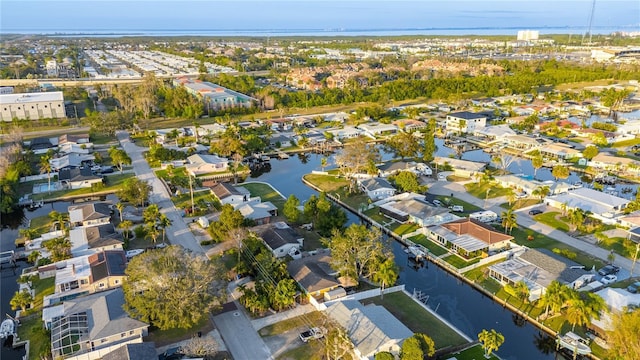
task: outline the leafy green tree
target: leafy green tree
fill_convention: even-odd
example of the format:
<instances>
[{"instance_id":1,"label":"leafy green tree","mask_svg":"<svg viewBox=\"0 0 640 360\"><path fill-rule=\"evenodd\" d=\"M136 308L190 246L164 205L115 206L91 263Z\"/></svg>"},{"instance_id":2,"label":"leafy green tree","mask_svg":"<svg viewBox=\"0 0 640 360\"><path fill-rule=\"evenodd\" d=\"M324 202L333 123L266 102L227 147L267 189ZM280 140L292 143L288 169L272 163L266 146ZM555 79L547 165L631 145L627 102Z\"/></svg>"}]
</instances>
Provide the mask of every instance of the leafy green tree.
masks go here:
<instances>
[{"instance_id":1,"label":"leafy green tree","mask_svg":"<svg viewBox=\"0 0 640 360\"><path fill-rule=\"evenodd\" d=\"M13 311L19 308L24 312L27 308L34 300L31 294L26 288L21 291L17 291L11 299L10 304Z\"/></svg>"},{"instance_id":2,"label":"leafy green tree","mask_svg":"<svg viewBox=\"0 0 640 360\"><path fill-rule=\"evenodd\" d=\"M508 284L504 287L506 292L511 295L514 296L523 302L527 302L530 295L530 291L528 287L524 281L520 281L512 285Z\"/></svg>"},{"instance_id":3,"label":"leafy green tree","mask_svg":"<svg viewBox=\"0 0 640 360\"><path fill-rule=\"evenodd\" d=\"M321 158L321 170L324 171L324 169L327 165L328 161L326 157L322 157L324 158Z\"/></svg>"},{"instance_id":4,"label":"leafy green tree","mask_svg":"<svg viewBox=\"0 0 640 360\"><path fill-rule=\"evenodd\" d=\"M417 138L412 133L408 132L400 132L391 138L387 141L387 145L395 154L403 159L406 157L415 157L418 152L420 148L420 145Z\"/></svg>"},{"instance_id":5,"label":"leafy green tree","mask_svg":"<svg viewBox=\"0 0 640 360\"><path fill-rule=\"evenodd\" d=\"M415 173L408 171L401 171L396 175L389 178L401 192L411 192L422 193L424 190L423 186L421 186L419 182L418 177Z\"/></svg>"},{"instance_id":6,"label":"leafy green tree","mask_svg":"<svg viewBox=\"0 0 640 360\"><path fill-rule=\"evenodd\" d=\"M326 243L332 254L332 266L344 276L348 277L357 282L360 278L370 279L382 263L389 259L393 259L393 255L386 245L383 241L380 230L376 228L368 229L364 225L352 224L343 232L336 229L333 231L332 236Z\"/></svg>"},{"instance_id":7,"label":"leafy green tree","mask_svg":"<svg viewBox=\"0 0 640 360\"><path fill-rule=\"evenodd\" d=\"M269 292L270 296L270 301L271 305L274 310L279 311L289 308L295 304L295 296L298 290L297 286L294 280L289 278L290 279L283 279L278 282L276 288Z\"/></svg>"},{"instance_id":8,"label":"leafy green tree","mask_svg":"<svg viewBox=\"0 0 640 360\"><path fill-rule=\"evenodd\" d=\"M178 328L189 329L198 323L203 316L208 316L209 311L218 306L226 299L226 282L224 278L226 272L219 260L210 260L205 257L197 256L178 246L170 246L165 248L146 252L132 259L127 266L126 272L128 279L123 285L125 300L124 310L132 317L148 323L162 330Z\"/></svg>"},{"instance_id":9,"label":"leafy green tree","mask_svg":"<svg viewBox=\"0 0 640 360\"><path fill-rule=\"evenodd\" d=\"M146 208L143 212L143 221L147 224L155 225L160 215L160 210L158 205L156 204L152 204Z\"/></svg>"},{"instance_id":10,"label":"leafy green tree","mask_svg":"<svg viewBox=\"0 0 640 360\"><path fill-rule=\"evenodd\" d=\"M607 343L610 347L607 353L611 358L620 359L640 359L640 343L638 340L638 334L640 334L640 308L634 309L625 309L622 311L611 313L611 331L607 331Z\"/></svg>"},{"instance_id":11,"label":"leafy green tree","mask_svg":"<svg viewBox=\"0 0 640 360\"><path fill-rule=\"evenodd\" d=\"M417 333L413 335L420 343L421 348L426 356L431 357L435 354L435 343L432 338L425 334L421 333Z\"/></svg>"},{"instance_id":12,"label":"leafy green tree","mask_svg":"<svg viewBox=\"0 0 640 360\"><path fill-rule=\"evenodd\" d=\"M557 165L553 167L552 172L552 177L553 175L556 179L564 179L568 178L570 174L569 169L565 166L561 165Z\"/></svg>"},{"instance_id":13,"label":"leafy green tree","mask_svg":"<svg viewBox=\"0 0 640 360\"><path fill-rule=\"evenodd\" d=\"M587 146L583 151L583 157L588 160L592 160L597 154L598 156L599 150L598 148L599 147L590 145L591 146Z\"/></svg>"},{"instance_id":14,"label":"leafy green tree","mask_svg":"<svg viewBox=\"0 0 640 360\"><path fill-rule=\"evenodd\" d=\"M376 282L381 285L382 289L381 294L381 298L383 298L384 292L385 287L395 284L399 276L399 269L395 263L394 259L386 259L380 264L375 272L372 273L372 280Z\"/></svg>"},{"instance_id":15,"label":"leafy green tree","mask_svg":"<svg viewBox=\"0 0 640 360\"><path fill-rule=\"evenodd\" d=\"M283 209L283 213L289 222L294 223L298 223L301 215L301 211L298 207L300 206L300 202L296 196L291 194L285 203Z\"/></svg>"},{"instance_id":16,"label":"leafy green tree","mask_svg":"<svg viewBox=\"0 0 640 360\"><path fill-rule=\"evenodd\" d=\"M123 171L123 166L126 165L131 165L132 161L132 160L126 152L125 150L119 149L114 146L112 146L108 151L108 153L111 158L113 163L117 164L117 166L121 174Z\"/></svg>"},{"instance_id":17,"label":"leafy green tree","mask_svg":"<svg viewBox=\"0 0 640 360\"><path fill-rule=\"evenodd\" d=\"M360 137L353 142L346 145L342 151L342 152L336 155L335 161L341 174L347 178L351 179L354 175L365 171L372 160L375 163L379 162L380 158L379 150L372 144L367 144L365 140ZM355 182L353 180L350 185L350 191L353 191Z\"/></svg>"},{"instance_id":18,"label":"leafy green tree","mask_svg":"<svg viewBox=\"0 0 640 360\"><path fill-rule=\"evenodd\" d=\"M416 337L411 337L406 339L405 339L402 345L401 354L401 360L423 360L425 355L420 342Z\"/></svg>"},{"instance_id":19,"label":"leafy green tree","mask_svg":"<svg viewBox=\"0 0 640 360\"><path fill-rule=\"evenodd\" d=\"M313 194L307 201L304 206L304 214L306 219L313 222L315 227L321 235L326 236L330 235L334 229L342 229L347 221L346 213L338 206L331 203L324 192L323 192L317 197Z\"/></svg>"},{"instance_id":20,"label":"leafy green tree","mask_svg":"<svg viewBox=\"0 0 640 360\"><path fill-rule=\"evenodd\" d=\"M242 227L244 223L244 217L240 211L235 209L229 204L223 204L218 221L215 221L210 224L208 230L214 241L220 242L226 240L231 230Z\"/></svg>"},{"instance_id":21,"label":"leafy green tree","mask_svg":"<svg viewBox=\"0 0 640 360\"><path fill-rule=\"evenodd\" d=\"M504 336L500 333L493 329L489 331L483 329L478 335L478 341L482 344L482 348L484 349L486 357L489 357L493 352L498 350L500 346L504 343Z\"/></svg>"},{"instance_id":22,"label":"leafy green tree","mask_svg":"<svg viewBox=\"0 0 640 360\"><path fill-rule=\"evenodd\" d=\"M43 242L43 247L50 253L51 261L56 262L72 258L71 249L71 243L69 239L63 237L59 237Z\"/></svg>"},{"instance_id":23,"label":"leafy green tree","mask_svg":"<svg viewBox=\"0 0 640 360\"><path fill-rule=\"evenodd\" d=\"M543 166L544 162L543 156L539 153L536 155L531 159L532 165L534 169L534 178L536 177L538 169L539 169Z\"/></svg>"},{"instance_id":24,"label":"leafy green tree","mask_svg":"<svg viewBox=\"0 0 640 360\"><path fill-rule=\"evenodd\" d=\"M27 261L30 263L35 265L36 264L38 259L41 255L41 254L39 251L35 250L28 254Z\"/></svg>"},{"instance_id":25,"label":"leafy green tree","mask_svg":"<svg viewBox=\"0 0 640 360\"><path fill-rule=\"evenodd\" d=\"M504 227L505 233L509 232L510 234L513 228L513 227L517 226L517 214L512 210L514 209L510 208L501 213L502 221L502 226Z\"/></svg>"},{"instance_id":26,"label":"leafy green tree","mask_svg":"<svg viewBox=\"0 0 640 360\"><path fill-rule=\"evenodd\" d=\"M437 151L437 147L435 143L436 122L436 118L432 118L427 122L427 126L423 134L423 144L422 157L423 161L427 163L431 163L434 159L434 155Z\"/></svg>"},{"instance_id":27,"label":"leafy green tree","mask_svg":"<svg viewBox=\"0 0 640 360\"><path fill-rule=\"evenodd\" d=\"M384 351L383 352L379 352L375 354L374 360L395 360L395 356L392 353Z\"/></svg>"},{"instance_id":28,"label":"leafy green tree","mask_svg":"<svg viewBox=\"0 0 640 360\"><path fill-rule=\"evenodd\" d=\"M160 216L156 225L162 229L162 233L163 243L166 243L166 228L172 225L172 221L164 214L160 214Z\"/></svg>"},{"instance_id":29,"label":"leafy green tree","mask_svg":"<svg viewBox=\"0 0 640 360\"><path fill-rule=\"evenodd\" d=\"M139 179L135 177L133 177L125 180L122 185L120 190L117 193L118 198L122 201L141 206L148 202L150 194L152 187L145 181Z\"/></svg>"},{"instance_id":30,"label":"leafy green tree","mask_svg":"<svg viewBox=\"0 0 640 360\"><path fill-rule=\"evenodd\" d=\"M556 280L553 280L546 289L544 293L538 301L538 305L545 307L545 318L547 317L550 309L554 313L560 312L560 311L568 299L569 297L569 290L570 290L567 286L560 283Z\"/></svg>"}]
</instances>

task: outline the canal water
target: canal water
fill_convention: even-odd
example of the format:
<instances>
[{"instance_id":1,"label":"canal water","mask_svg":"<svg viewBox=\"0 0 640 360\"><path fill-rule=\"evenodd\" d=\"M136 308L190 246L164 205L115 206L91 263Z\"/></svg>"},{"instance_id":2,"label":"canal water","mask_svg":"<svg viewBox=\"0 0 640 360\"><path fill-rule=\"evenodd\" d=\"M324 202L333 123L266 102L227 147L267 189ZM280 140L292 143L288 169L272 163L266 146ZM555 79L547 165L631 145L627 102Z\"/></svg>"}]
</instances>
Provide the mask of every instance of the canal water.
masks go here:
<instances>
[{"instance_id":1,"label":"canal water","mask_svg":"<svg viewBox=\"0 0 640 360\"><path fill-rule=\"evenodd\" d=\"M426 297L428 296L427 305L453 324L470 337L475 339L482 329L495 329L505 336L505 342L498 353L505 360L537 360L554 358L554 342L536 328L467 284L459 280L434 264L429 264L416 268L409 260L400 243L393 241L393 249L397 263L401 269L399 283L404 284L408 292L419 291ZM299 181L303 175L320 169L322 155L309 154L305 156L294 156L285 160L271 160L271 170L248 180L269 182L287 198L292 193L303 202L316 192ZM488 154L478 151L465 154L462 158L487 161ZM440 142L438 156L447 156L449 151ZM348 212L349 222L361 222L357 216ZM391 154L385 154L384 158L390 158Z\"/></svg>"}]
</instances>

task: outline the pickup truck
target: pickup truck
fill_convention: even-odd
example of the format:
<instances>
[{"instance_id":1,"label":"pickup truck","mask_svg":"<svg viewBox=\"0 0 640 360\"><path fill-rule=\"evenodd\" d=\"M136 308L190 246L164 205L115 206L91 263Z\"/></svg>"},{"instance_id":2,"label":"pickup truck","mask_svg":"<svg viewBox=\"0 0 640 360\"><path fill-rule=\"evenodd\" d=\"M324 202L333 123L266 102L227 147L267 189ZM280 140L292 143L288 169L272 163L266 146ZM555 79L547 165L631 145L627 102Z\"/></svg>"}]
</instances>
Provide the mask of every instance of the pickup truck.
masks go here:
<instances>
[{"instance_id":1,"label":"pickup truck","mask_svg":"<svg viewBox=\"0 0 640 360\"><path fill-rule=\"evenodd\" d=\"M302 332L301 332L299 336L302 341L306 343L310 340L318 339L323 338L327 330L321 327L314 327L306 331Z\"/></svg>"}]
</instances>

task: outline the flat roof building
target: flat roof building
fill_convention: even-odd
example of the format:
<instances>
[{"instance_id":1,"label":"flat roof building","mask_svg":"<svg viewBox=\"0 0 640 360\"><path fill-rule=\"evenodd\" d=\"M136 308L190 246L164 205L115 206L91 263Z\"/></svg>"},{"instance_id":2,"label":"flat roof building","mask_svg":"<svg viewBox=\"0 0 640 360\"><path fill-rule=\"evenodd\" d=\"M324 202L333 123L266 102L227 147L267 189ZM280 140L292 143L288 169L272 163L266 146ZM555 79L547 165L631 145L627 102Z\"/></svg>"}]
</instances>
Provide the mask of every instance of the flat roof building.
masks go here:
<instances>
[{"instance_id":1,"label":"flat roof building","mask_svg":"<svg viewBox=\"0 0 640 360\"><path fill-rule=\"evenodd\" d=\"M237 107L251 107L256 99L250 97L244 94L228 89L216 84L191 79L183 77L174 80L174 86L184 86L189 93L203 100L205 106L205 110L220 110Z\"/></svg>"},{"instance_id":2,"label":"flat roof building","mask_svg":"<svg viewBox=\"0 0 640 360\"><path fill-rule=\"evenodd\" d=\"M55 92L22 93L8 94L0 94L0 120L9 122L14 119L25 120L35 120L51 118L62 118L66 117L63 95L61 91Z\"/></svg>"}]
</instances>

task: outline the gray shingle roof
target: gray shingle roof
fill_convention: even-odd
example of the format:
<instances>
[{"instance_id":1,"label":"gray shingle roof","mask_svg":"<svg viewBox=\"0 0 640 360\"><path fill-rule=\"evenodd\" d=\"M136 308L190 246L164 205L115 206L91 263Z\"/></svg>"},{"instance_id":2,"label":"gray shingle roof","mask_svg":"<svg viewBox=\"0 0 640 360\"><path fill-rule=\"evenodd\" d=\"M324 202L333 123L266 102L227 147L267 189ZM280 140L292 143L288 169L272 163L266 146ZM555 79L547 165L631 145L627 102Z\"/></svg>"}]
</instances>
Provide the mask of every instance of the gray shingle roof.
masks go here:
<instances>
[{"instance_id":1,"label":"gray shingle roof","mask_svg":"<svg viewBox=\"0 0 640 360\"><path fill-rule=\"evenodd\" d=\"M379 189L387 188L388 189L394 189L394 188L386 179L382 178L369 178L371 179L363 180L361 183L365 190L368 191L373 191Z\"/></svg>"},{"instance_id":2,"label":"gray shingle roof","mask_svg":"<svg viewBox=\"0 0 640 360\"><path fill-rule=\"evenodd\" d=\"M155 344L152 342L142 342L144 343L127 344L103 356L101 360L156 360L159 358L156 354Z\"/></svg>"},{"instance_id":3,"label":"gray shingle roof","mask_svg":"<svg viewBox=\"0 0 640 360\"><path fill-rule=\"evenodd\" d=\"M524 260L548 272L558 280L565 283L571 283L587 273L585 270L576 268L572 270L571 266L580 266L580 264L556 254L546 249L530 249L520 256L520 259Z\"/></svg>"}]
</instances>

